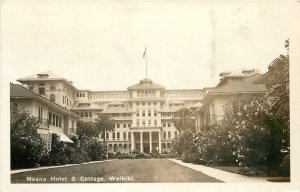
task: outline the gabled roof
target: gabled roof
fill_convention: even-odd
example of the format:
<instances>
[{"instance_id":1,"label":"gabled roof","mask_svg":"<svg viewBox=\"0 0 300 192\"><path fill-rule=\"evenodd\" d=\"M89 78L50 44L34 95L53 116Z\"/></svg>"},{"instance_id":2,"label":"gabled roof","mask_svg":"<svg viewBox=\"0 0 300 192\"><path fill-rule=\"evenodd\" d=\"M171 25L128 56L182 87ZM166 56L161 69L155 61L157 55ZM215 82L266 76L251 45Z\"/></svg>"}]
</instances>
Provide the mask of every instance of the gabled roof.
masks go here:
<instances>
[{"instance_id":1,"label":"gabled roof","mask_svg":"<svg viewBox=\"0 0 300 192\"><path fill-rule=\"evenodd\" d=\"M22 83L26 82L39 81L63 81L70 85L70 86L76 90L78 90L73 84L73 82L66 79L58 75L51 72L52 71L47 71L45 72L41 72L34 75L32 75L17 79L17 81L21 82Z\"/></svg>"},{"instance_id":2,"label":"gabled roof","mask_svg":"<svg viewBox=\"0 0 300 192\"><path fill-rule=\"evenodd\" d=\"M127 88L128 90L132 90L147 89L165 89L165 87L161 85L155 83L151 80L146 78L146 79L141 80L140 83L133 85Z\"/></svg>"},{"instance_id":3,"label":"gabled roof","mask_svg":"<svg viewBox=\"0 0 300 192\"><path fill-rule=\"evenodd\" d=\"M68 114L75 116L79 118L79 117L67 109L55 103L54 103L46 98L41 96L26 88L18 84L16 84L10 83L10 98L17 99L33 99L45 104L49 107L51 108L51 107Z\"/></svg>"}]
</instances>

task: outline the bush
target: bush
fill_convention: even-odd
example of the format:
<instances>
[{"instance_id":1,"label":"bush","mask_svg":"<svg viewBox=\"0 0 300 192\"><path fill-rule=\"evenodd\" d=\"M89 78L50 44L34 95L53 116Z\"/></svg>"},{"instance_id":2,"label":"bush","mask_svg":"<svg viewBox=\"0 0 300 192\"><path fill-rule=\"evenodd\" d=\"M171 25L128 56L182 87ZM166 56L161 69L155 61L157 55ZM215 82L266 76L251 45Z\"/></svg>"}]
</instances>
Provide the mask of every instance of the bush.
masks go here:
<instances>
[{"instance_id":1,"label":"bush","mask_svg":"<svg viewBox=\"0 0 300 192\"><path fill-rule=\"evenodd\" d=\"M11 148L11 169L22 168L28 168L38 166L39 161L46 152L45 144L43 140L37 132L39 125L37 119L26 112L19 108L13 103L11 103L10 108L10 113L11 119L10 124L11 132L10 130Z\"/></svg>"}]
</instances>

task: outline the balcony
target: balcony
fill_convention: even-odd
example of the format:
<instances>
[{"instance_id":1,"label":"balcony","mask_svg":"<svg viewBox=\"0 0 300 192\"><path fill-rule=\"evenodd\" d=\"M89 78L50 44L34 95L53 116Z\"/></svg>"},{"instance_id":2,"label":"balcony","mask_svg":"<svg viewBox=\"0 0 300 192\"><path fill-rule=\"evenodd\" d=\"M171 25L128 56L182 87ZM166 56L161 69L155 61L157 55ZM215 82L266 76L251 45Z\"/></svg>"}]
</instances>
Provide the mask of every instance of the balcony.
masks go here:
<instances>
[{"instance_id":1,"label":"balcony","mask_svg":"<svg viewBox=\"0 0 300 192\"><path fill-rule=\"evenodd\" d=\"M40 128L49 129L49 120L45 118L39 118L38 120L39 126Z\"/></svg>"}]
</instances>

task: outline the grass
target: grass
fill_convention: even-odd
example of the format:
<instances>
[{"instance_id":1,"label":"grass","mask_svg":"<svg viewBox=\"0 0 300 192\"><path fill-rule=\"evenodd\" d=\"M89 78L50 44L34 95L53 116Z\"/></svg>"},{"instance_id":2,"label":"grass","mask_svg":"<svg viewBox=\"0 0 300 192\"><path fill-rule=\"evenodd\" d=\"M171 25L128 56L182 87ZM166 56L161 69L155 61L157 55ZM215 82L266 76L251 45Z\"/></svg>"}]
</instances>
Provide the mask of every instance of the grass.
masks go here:
<instances>
[{"instance_id":1,"label":"grass","mask_svg":"<svg viewBox=\"0 0 300 192\"><path fill-rule=\"evenodd\" d=\"M262 177L268 177L267 175L259 174L258 173L254 171L249 169L250 168L235 166L222 166L206 165L206 166L217 169L228 172L232 173L239 174L247 176ZM268 181L273 182L290 182L290 177L282 177L278 176L280 177L270 177L266 180ZM246 170L248 171L245 171Z\"/></svg>"}]
</instances>

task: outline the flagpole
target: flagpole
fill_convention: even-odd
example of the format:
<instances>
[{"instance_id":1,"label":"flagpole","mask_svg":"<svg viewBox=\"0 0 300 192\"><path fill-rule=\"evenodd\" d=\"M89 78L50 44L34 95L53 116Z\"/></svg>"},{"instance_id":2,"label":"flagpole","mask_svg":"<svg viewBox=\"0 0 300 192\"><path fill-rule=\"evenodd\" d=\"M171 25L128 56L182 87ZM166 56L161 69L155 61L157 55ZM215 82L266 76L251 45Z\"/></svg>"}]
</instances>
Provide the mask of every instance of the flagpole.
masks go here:
<instances>
[{"instance_id":1,"label":"flagpole","mask_svg":"<svg viewBox=\"0 0 300 192\"><path fill-rule=\"evenodd\" d=\"M146 79L147 77L147 62L148 64L147 60L147 56L148 54L146 52ZM147 47L146 46L146 48L147 48Z\"/></svg>"}]
</instances>

